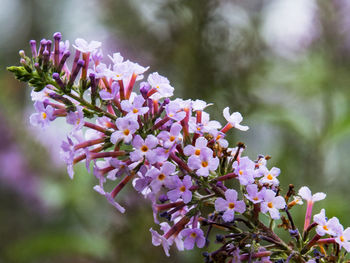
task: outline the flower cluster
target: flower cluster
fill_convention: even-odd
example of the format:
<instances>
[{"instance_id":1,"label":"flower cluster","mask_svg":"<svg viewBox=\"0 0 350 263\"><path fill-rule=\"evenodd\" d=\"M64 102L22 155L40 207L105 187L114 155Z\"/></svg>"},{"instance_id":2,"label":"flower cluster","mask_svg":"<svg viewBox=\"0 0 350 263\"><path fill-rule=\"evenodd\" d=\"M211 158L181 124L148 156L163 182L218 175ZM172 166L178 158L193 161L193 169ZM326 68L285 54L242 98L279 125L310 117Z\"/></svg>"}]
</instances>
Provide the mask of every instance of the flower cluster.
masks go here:
<instances>
[{"instance_id":1,"label":"flower cluster","mask_svg":"<svg viewBox=\"0 0 350 263\"><path fill-rule=\"evenodd\" d=\"M326 219L324 208L312 218L313 203L326 198L324 193L311 194L309 188L303 186L296 195L292 184L283 196L278 181L281 170L275 167L268 168L269 156L260 156L254 161L242 155L246 145L239 143L231 149L225 135L233 128L247 132L248 126L242 125L242 115L238 112L231 113L228 107L222 111L226 121L224 125L215 120L210 120L210 116L205 110L210 104L200 100L171 99L174 89L167 78L156 72L150 74L145 79L144 74L149 68L124 59L120 53L114 53L104 60L100 42L77 39L73 46L75 50L72 67L68 67L67 60L71 54L68 41L62 42L60 33L54 33L53 41L44 39L40 41L39 48L34 40L30 41L32 57L26 56L24 50L20 52L22 66L8 68L19 80L27 82L33 87L32 97L36 111L30 118L30 124L44 128L57 118L64 118L72 128L62 146L61 156L66 163L69 176L74 179L74 164L85 161L86 169L91 169L98 182L94 190L103 196L120 212L124 214L125 208L115 199L123 188L130 185L152 204L154 219L160 230L150 229L153 245L162 246L168 257L170 247L175 244L178 250L192 250L195 246L202 248L208 245L210 234L215 227L222 233L215 237L219 247L215 252L203 254L206 262L220 262L224 259L229 259L233 262L270 262L283 259L300 262L327 262L331 259L343 260L345 254L341 247L350 252L350 228L344 229L337 218ZM307 206L304 229L301 233L294 223L290 211L296 204L303 205L302 199L306 200ZM274 233L274 220L281 220L279 227L286 229L291 236L288 243ZM309 239L314 227L317 232ZM323 246L332 243L334 248Z\"/></svg>"}]
</instances>

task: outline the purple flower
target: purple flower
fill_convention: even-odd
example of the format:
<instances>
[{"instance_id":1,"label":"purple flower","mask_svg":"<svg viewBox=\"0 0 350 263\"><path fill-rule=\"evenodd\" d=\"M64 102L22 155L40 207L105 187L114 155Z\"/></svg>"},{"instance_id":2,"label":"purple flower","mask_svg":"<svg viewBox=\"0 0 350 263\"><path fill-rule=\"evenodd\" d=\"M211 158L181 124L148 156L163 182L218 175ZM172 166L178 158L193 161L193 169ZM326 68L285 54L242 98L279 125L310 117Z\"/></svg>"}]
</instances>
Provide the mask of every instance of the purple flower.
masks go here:
<instances>
[{"instance_id":1,"label":"purple flower","mask_svg":"<svg viewBox=\"0 0 350 263\"><path fill-rule=\"evenodd\" d=\"M239 179L241 185L246 185L255 183L254 182L254 177L258 176L257 175L255 170L255 163L252 161L247 157L242 157L239 162L237 161L236 160L233 164L234 173L238 175L238 181Z\"/></svg>"},{"instance_id":2,"label":"purple flower","mask_svg":"<svg viewBox=\"0 0 350 263\"><path fill-rule=\"evenodd\" d=\"M172 101L168 104L167 104L165 108L167 116L172 119L176 121L180 121L184 119L186 115L186 114L182 109L180 104L174 101Z\"/></svg>"},{"instance_id":3,"label":"purple flower","mask_svg":"<svg viewBox=\"0 0 350 263\"><path fill-rule=\"evenodd\" d=\"M227 191L226 189L225 196L226 200L220 197L221 198L216 199L215 204L215 210L220 212L224 212L223 216L222 217L225 222L230 222L234 220L234 215L235 211L239 213L244 213L246 209L246 207L244 201L237 201L237 195L238 197L237 191L236 191L232 189L228 189Z\"/></svg>"},{"instance_id":4,"label":"purple flower","mask_svg":"<svg viewBox=\"0 0 350 263\"><path fill-rule=\"evenodd\" d=\"M214 120L212 121L210 121L210 116L208 113L204 112L202 112L201 122L199 123L197 123L197 121L195 117L190 117L189 124L189 129L191 133L195 133L193 132L204 134L202 133L207 133L212 130L217 130L221 128L222 126L219 122Z\"/></svg>"},{"instance_id":5,"label":"purple flower","mask_svg":"<svg viewBox=\"0 0 350 263\"><path fill-rule=\"evenodd\" d=\"M207 177L209 175L209 171L215 171L219 165L219 161L218 157L213 158L213 152L211 149L207 148L202 148L198 157L194 155L190 156L188 160L188 164L189 168L193 170L197 170L196 173L198 175Z\"/></svg>"},{"instance_id":6,"label":"purple flower","mask_svg":"<svg viewBox=\"0 0 350 263\"><path fill-rule=\"evenodd\" d=\"M213 136L213 140L219 144L222 148L227 148L229 146L228 141L224 139L225 135L224 133L215 129L213 129L208 132Z\"/></svg>"},{"instance_id":7,"label":"purple flower","mask_svg":"<svg viewBox=\"0 0 350 263\"><path fill-rule=\"evenodd\" d=\"M193 155L199 157L202 149L206 149L207 147L208 142L204 137L200 137L196 139L195 146L189 145L187 145L184 149L184 154L188 156L192 156Z\"/></svg>"},{"instance_id":8,"label":"purple flower","mask_svg":"<svg viewBox=\"0 0 350 263\"><path fill-rule=\"evenodd\" d=\"M340 224L338 219L336 217L332 217L332 218L328 220L325 215L325 209L321 209L320 213L315 215L314 216L313 218L314 220L318 225L316 229L317 234L321 236L324 236L325 234L332 235L336 235L336 232L339 227Z\"/></svg>"},{"instance_id":9,"label":"purple flower","mask_svg":"<svg viewBox=\"0 0 350 263\"><path fill-rule=\"evenodd\" d=\"M111 86L111 91L103 90L99 91L99 96L100 94L101 99L106 100L113 100L115 98L119 91L119 84L117 82L113 82Z\"/></svg>"},{"instance_id":10,"label":"purple flower","mask_svg":"<svg viewBox=\"0 0 350 263\"><path fill-rule=\"evenodd\" d=\"M178 144L181 143L182 139L182 134L180 133L182 129L182 127L180 124L176 123L175 123L171 126L170 131L171 132L165 131L161 131L157 137L157 138L161 140L164 148L171 148L174 144Z\"/></svg>"},{"instance_id":11,"label":"purple flower","mask_svg":"<svg viewBox=\"0 0 350 263\"><path fill-rule=\"evenodd\" d=\"M266 189L264 188L259 191L258 192L258 188L256 184L250 184L252 185L247 185L246 188L248 194L245 194L246 198L255 204L262 202L264 197L264 193Z\"/></svg>"},{"instance_id":12,"label":"purple flower","mask_svg":"<svg viewBox=\"0 0 350 263\"><path fill-rule=\"evenodd\" d=\"M184 249L184 243L182 239L181 240L180 235L173 235L168 239L169 245L172 245L175 241L176 246L179 251L183 251ZM165 233L169 231L171 227L170 226L167 222L164 222L160 223L160 229Z\"/></svg>"},{"instance_id":13,"label":"purple flower","mask_svg":"<svg viewBox=\"0 0 350 263\"><path fill-rule=\"evenodd\" d=\"M118 203L117 203L111 195L110 193L106 192L105 191L101 185L97 185L93 187L94 190L102 195L106 197L107 201L111 204L119 211L122 213L126 212L125 211L125 208L123 207Z\"/></svg>"},{"instance_id":14,"label":"purple flower","mask_svg":"<svg viewBox=\"0 0 350 263\"><path fill-rule=\"evenodd\" d=\"M213 103L209 103L209 104L202 100L196 99L198 100L192 101L192 107L193 111L202 111L207 107L213 105Z\"/></svg>"},{"instance_id":15,"label":"purple flower","mask_svg":"<svg viewBox=\"0 0 350 263\"><path fill-rule=\"evenodd\" d=\"M51 121L53 121L55 118L54 113L54 109L53 107L49 105L45 108L44 103L41 101L35 101L34 106L37 112L37 113L32 114L30 117L30 123L34 126L40 126L43 128L47 127Z\"/></svg>"},{"instance_id":16,"label":"purple flower","mask_svg":"<svg viewBox=\"0 0 350 263\"><path fill-rule=\"evenodd\" d=\"M269 189L265 191L264 196L264 200L261 204L261 210L264 214L265 213L269 212L272 219L279 219L280 217L279 209L281 209L285 208L286 203L283 197L281 196L276 196L276 193L273 191Z\"/></svg>"},{"instance_id":17,"label":"purple flower","mask_svg":"<svg viewBox=\"0 0 350 263\"><path fill-rule=\"evenodd\" d=\"M149 75L147 80L151 87L155 89L157 91L149 98L156 100L167 97L171 97L173 94L174 89L170 84L169 80L167 78L160 75L156 72L154 72Z\"/></svg>"},{"instance_id":18,"label":"purple flower","mask_svg":"<svg viewBox=\"0 0 350 263\"><path fill-rule=\"evenodd\" d=\"M83 107L79 106L76 106L77 111L72 111L67 113L66 120L68 124L74 125L74 128L72 128L76 131L81 129L84 125L84 118Z\"/></svg>"},{"instance_id":19,"label":"purple flower","mask_svg":"<svg viewBox=\"0 0 350 263\"><path fill-rule=\"evenodd\" d=\"M121 106L122 110L128 113L128 115L132 115L136 116L145 114L150 109L147 107L143 107L145 100L142 95L139 95L135 97L132 103L128 100L124 100L121 102Z\"/></svg>"},{"instance_id":20,"label":"purple flower","mask_svg":"<svg viewBox=\"0 0 350 263\"><path fill-rule=\"evenodd\" d=\"M83 53L90 53L96 50L101 47L101 42L95 41L91 41L89 44L86 40L79 38L78 37L75 41L75 45L73 45L74 48L82 52Z\"/></svg>"},{"instance_id":21,"label":"purple flower","mask_svg":"<svg viewBox=\"0 0 350 263\"><path fill-rule=\"evenodd\" d=\"M144 141L140 135L136 135L133 140L132 143L135 149L134 151L130 153L130 159L135 162L140 160L144 157L148 158L147 159L151 164L156 162L157 158L155 151L151 150L154 148L158 145L158 141L156 137L152 135L148 135L146 139Z\"/></svg>"},{"instance_id":22,"label":"purple flower","mask_svg":"<svg viewBox=\"0 0 350 263\"><path fill-rule=\"evenodd\" d=\"M192 185L192 180L190 176L186 175L183 180L179 179L179 177L177 176L173 176L172 179L173 179L172 184L169 188L173 188L173 190L170 190L167 194L167 195L172 202L174 202L181 197L182 198L184 203L186 204L190 202L192 198L192 192L189 190Z\"/></svg>"},{"instance_id":23,"label":"purple flower","mask_svg":"<svg viewBox=\"0 0 350 263\"><path fill-rule=\"evenodd\" d=\"M150 185L153 191L157 193L163 185L164 186L169 186L172 184L172 180L171 175L175 172L176 166L173 164L169 162L165 162L160 169L153 167L146 173L146 176L150 177L153 179Z\"/></svg>"},{"instance_id":24,"label":"purple flower","mask_svg":"<svg viewBox=\"0 0 350 263\"><path fill-rule=\"evenodd\" d=\"M279 180L275 177L279 176L280 172L280 169L275 167L273 167L270 171L264 166L265 167L260 169L262 170L259 170L263 173L264 177L259 180L259 183L263 185L263 184L267 184L271 186L278 186L279 184Z\"/></svg>"},{"instance_id":25,"label":"purple flower","mask_svg":"<svg viewBox=\"0 0 350 263\"><path fill-rule=\"evenodd\" d=\"M194 229L186 228L188 229L183 229L179 234L183 239L184 237L184 248L188 250L192 250L193 249L195 244L196 244L198 248L203 248L206 242L203 232L200 228L192 228Z\"/></svg>"},{"instance_id":26,"label":"purple flower","mask_svg":"<svg viewBox=\"0 0 350 263\"><path fill-rule=\"evenodd\" d=\"M118 129L118 130L112 133L111 138L111 143L116 144L123 139L124 143L129 144L131 141L133 137L132 137L135 132L139 127L139 125L135 117L131 116L124 116L126 117L121 117L116 120L116 125Z\"/></svg>"},{"instance_id":27,"label":"purple flower","mask_svg":"<svg viewBox=\"0 0 350 263\"><path fill-rule=\"evenodd\" d=\"M162 246L166 255L167 256L169 257L170 256L169 251L170 247L170 243L165 237L161 235L156 231L151 228L150 231L152 235L152 244L155 246L163 245Z\"/></svg>"},{"instance_id":28,"label":"purple flower","mask_svg":"<svg viewBox=\"0 0 350 263\"><path fill-rule=\"evenodd\" d=\"M340 225L340 227L337 232L337 235L335 239L336 243L338 243L340 247L340 250L343 246L347 252L350 252L350 227L349 227L344 230L343 231L343 226Z\"/></svg>"},{"instance_id":29,"label":"purple flower","mask_svg":"<svg viewBox=\"0 0 350 263\"><path fill-rule=\"evenodd\" d=\"M113 55L112 56L108 55L108 57L112 60L113 64L118 64L122 63L124 59L119 52L117 53L113 53Z\"/></svg>"}]
</instances>

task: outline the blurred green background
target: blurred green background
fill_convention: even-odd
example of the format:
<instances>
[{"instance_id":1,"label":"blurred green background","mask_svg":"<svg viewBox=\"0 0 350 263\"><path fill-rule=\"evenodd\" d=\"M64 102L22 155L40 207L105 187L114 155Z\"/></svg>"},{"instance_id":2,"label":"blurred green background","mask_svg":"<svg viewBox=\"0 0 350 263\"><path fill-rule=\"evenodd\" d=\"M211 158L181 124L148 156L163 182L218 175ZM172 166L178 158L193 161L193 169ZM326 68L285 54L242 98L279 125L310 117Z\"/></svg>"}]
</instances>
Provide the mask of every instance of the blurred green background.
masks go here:
<instances>
[{"instance_id":1,"label":"blurred green background","mask_svg":"<svg viewBox=\"0 0 350 263\"><path fill-rule=\"evenodd\" d=\"M292 182L297 189L307 184L313 192L322 191L327 193L327 199L316 205L315 213L325 206L328 217L337 216L345 226L350 226L350 190L350 165L349 159L350 135L350 2L346 0L271 0L267 1L183 0L42 0L0 0L0 168L0 263L45 262L102 262L198 262L202 260L199 251L176 253L175 249L167 259L161 248L152 246L149 228L153 227L151 207L131 189L127 189L120 198L127 208L126 215L121 215L91 188L97 181L81 167L77 166L75 179L70 181L58 154L61 141L67 131L63 121L43 132L28 126L28 116L34 111L28 89L5 70L5 66L18 64L18 49L30 52L28 41L32 39L50 38L58 30L72 43L78 37L103 42L104 54L120 51L123 56L144 65L151 65L151 70L167 76L176 90L176 97L200 99L215 103L208 112L223 123L222 110L227 106L244 114L244 124L251 126L248 132L235 131L230 133L231 142L244 141L248 147L245 153L253 159L259 154L272 155L269 166L281 167L282 172L279 178L284 189ZM298 225L302 226L305 207L293 210Z\"/></svg>"}]
</instances>

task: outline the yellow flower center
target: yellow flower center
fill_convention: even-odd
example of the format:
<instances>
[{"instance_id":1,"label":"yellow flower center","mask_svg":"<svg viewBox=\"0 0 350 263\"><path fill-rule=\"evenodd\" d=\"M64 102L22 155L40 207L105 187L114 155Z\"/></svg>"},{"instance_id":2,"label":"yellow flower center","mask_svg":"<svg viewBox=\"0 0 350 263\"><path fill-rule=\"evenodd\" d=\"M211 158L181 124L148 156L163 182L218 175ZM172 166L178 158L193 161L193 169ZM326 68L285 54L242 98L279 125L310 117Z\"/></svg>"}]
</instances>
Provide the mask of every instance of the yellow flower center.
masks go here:
<instances>
[{"instance_id":1,"label":"yellow flower center","mask_svg":"<svg viewBox=\"0 0 350 263\"><path fill-rule=\"evenodd\" d=\"M176 139L175 138L174 136L170 136L169 140L172 142Z\"/></svg>"},{"instance_id":2,"label":"yellow flower center","mask_svg":"<svg viewBox=\"0 0 350 263\"><path fill-rule=\"evenodd\" d=\"M260 199L258 197L254 197L253 199L254 201L258 201Z\"/></svg>"},{"instance_id":3,"label":"yellow flower center","mask_svg":"<svg viewBox=\"0 0 350 263\"><path fill-rule=\"evenodd\" d=\"M184 185L179 188L179 189L181 192L185 192L186 191L186 187Z\"/></svg>"},{"instance_id":4,"label":"yellow flower center","mask_svg":"<svg viewBox=\"0 0 350 263\"><path fill-rule=\"evenodd\" d=\"M272 180L273 178L274 177L270 174L268 174L267 177L268 180Z\"/></svg>"},{"instance_id":5,"label":"yellow flower center","mask_svg":"<svg viewBox=\"0 0 350 263\"><path fill-rule=\"evenodd\" d=\"M116 77L119 78L121 77L121 74L116 74Z\"/></svg>"},{"instance_id":6,"label":"yellow flower center","mask_svg":"<svg viewBox=\"0 0 350 263\"><path fill-rule=\"evenodd\" d=\"M239 174L242 175L243 175L243 171L241 170L239 170Z\"/></svg>"},{"instance_id":7,"label":"yellow flower center","mask_svg":"<svg viewBox=\"0 0 350 263\"><path fill-rule=\"evenodd\" d=\"M197 234L194 232L193 232L189 235L193 238L196 238Z\"/></svg>"},{"instance_id":8,"label":"yellow flower center","mask_svg":"<svg viewBox=\"0 0 350 263\"><path fill-rule=\"evenodd\" d=\"M133 113L138 113L139 110L135 108L133 109Z\"/></svg>"},{"instance_id":9,"label":"yellow flower center","mask_svg":"<svg viewBox=\"0 0 350 263\"><path fill-rule=\"evenodd\" d=\"M158 84L156 87L156 89L159 89L160 88Z\"/></svg>"},{"instance_id":10,"label":"yellow flower center","mask_svg":"<svg viewBox=\"0 0 350 263\"><path fill-rule=\"evenodd\" d=\"M200 155L200 149L196 149L195 151L195 155L198 155L196 156Z\"/></svg>"},{"instance_id":11,"label":"yellow flower center","mask_svg":"<svg viewBox=\"0 0 350 263\"><path fill-rule=\"evenodd\" d=\"M231 203L229 203L228 207L230 208L228 209L232 209L236 206L235 205L232 201Z\"/></svg>"},{"instance_id":12,"label":"yellow flower center","mask_svg":"<svg viewBox=\"0 0 350 263\"><path fill-rule=\"evenodd\" d=\"M148 147L145 145L144 144L141 148L141 151L146 152L148 151Z\"/></svg>"},{"instance_id":13,"label":"yellow flower center","mask_svg":"<svg viewBox=\"0 0 350 263\"><path fill-rule=\"evenodd\" d=\"M125 129L123 132L124 135L127 136L128 136L130 132L129 129Z\"/></svg>"},{"instance_id":14,"label":"yellow flower center","mask_svg":"<svg viewBox=\"0 0 350 263\"><path fill-rule=\"evenodd\" d=\"M206 161L202 161L202 163L201 163L203 167L207 167L208 166L208 162Z\"/></svg>"},{"instance_id":15,"label":"yellow flower center","mask_svg":"<svg viewBox=\"0 0 350 263\"><path fill-rule=\"evenodd\" d=\"M41 112L43 113L41 114L43 119L45 120L47 118L47 114L45 112Z\"/></svg>"},{"instance_id":16,"label":"yellow flower center","mask_svg":"<svg viewBox=\"0 0 350 263\"><path fill-rule=\"evenodd\" d=\"M166 175L162 173L158 175L158 180L162 181L163 180L164 180L166 176L164 176Z\"/></svg>"},{"instance_id":17,"label":"yellow flower center","mask_svg":"<svg viewBox=\"0 0 350 263\"><path fill-rule=\"evenodd\" d=\"M328 227L325 225L324 224L323 229L326 231L328 231Z\"/></svg>"},{"instance_id":18,"label":"yellow flower center","mask_svg":"<svg viewBox=\"0 0 350 263\"><path fill-rule=\"evenodd\" d=\"M346 241L345 240L343 236L340 236L340 241L342 242Z\"/></svg>"},{"instance_id":19,"label":"yellow flower center","mask_svg":"<svg viewBox=\"0 0 350 263\"><path fill-rule=\"evenodd\" d=\"M268 202L267 206L270 208L273 208L273 203L272 202Z\"/></svg>"}]
</instances>

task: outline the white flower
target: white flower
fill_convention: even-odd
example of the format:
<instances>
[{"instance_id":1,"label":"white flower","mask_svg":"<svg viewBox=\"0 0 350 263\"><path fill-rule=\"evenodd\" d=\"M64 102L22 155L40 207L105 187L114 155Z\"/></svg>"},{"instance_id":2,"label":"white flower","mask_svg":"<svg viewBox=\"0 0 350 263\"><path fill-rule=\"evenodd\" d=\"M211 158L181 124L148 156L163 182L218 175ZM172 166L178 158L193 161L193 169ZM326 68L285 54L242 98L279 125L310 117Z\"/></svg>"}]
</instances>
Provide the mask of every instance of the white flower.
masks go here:
<instances>
[{"instance_id":1,"label":"white flower","mask_svg":"<svg viewBox=\"0 0 350 263\"><path fill-rule=\"evenodd\" d=\"M228 123L232 125L232 127L236 128L243 131L247 131L249 128L248 126L244 126L240 125L240 123L243 119L242 115L238 112L235 112L230 115L229 111L229 107L226 107L223 111L224 118L226 119Z\"/></svg>"},{"instance_id":2,"label":"white flower","mask_svg":"<svg viewBox=\"0 0 350 263\"><path fill-rule=\"evenodd\" d=\"M304 187L301 187L298 193L303 199L309 202L310 200L313 203L317 201L319 201L325 199L326 195L325 193L319 192L313 195L312 196L311 190L306 186L302 186Z\"/></svg>"},{"instance_id":3,"label":"white flower","mask_svg":"<svg viewBox=\"0 0 350 263\"><path fill-rule=\"evenodd\" d=\"M92 41L89 43L85 40L81 38L77 38L75 41L75 45L73 45L73 47L80 51L84 53L90 53L97 50L97 49L101 47L101 42L96 41Z\"/></svg>"}]
</instances>

